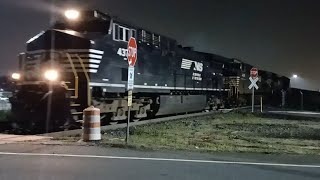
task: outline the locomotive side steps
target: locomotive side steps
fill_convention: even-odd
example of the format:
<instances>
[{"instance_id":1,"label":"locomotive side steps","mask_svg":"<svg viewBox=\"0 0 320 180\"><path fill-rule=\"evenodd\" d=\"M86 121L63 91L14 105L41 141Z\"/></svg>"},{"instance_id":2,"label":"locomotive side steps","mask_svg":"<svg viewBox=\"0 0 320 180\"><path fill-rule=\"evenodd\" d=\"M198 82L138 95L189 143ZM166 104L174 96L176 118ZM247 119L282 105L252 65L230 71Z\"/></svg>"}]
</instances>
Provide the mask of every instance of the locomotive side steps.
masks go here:
<instances>
[{"instance_id":1,"label":"locomotive side steps","mask_svg":"<svg viewBox=\"0 0 320 180\"><path fill-rule=\"evenodd\" d=\"M79 55L78 53L76 56L78 59L81 65L83 71L86 78L87 86L87 106L89 107L91 104L91 98L90 83L90 79L87 71L84 65L83 61Z\"/></svg>"},{"instance_id":2,"label":"locomotive side steps","mask_svg":"<svg viewBox=\"0 0 320 180\"><path fill-rule=\"evenodd\" d=\"M79 78L77 73L73 62L69 53L66 53L67 57L68 60L71 66L73 74L74 74L74 82L75 80L74 85L76 87L72 88L69 88L68 86L68 90L70 91L74 91L74 95L69 98L76 99L78 99L79 83L78 85L79 81ZM67 83L70 84L71 84L71 82Z\"/></svg>"},{"instance_id":3,"label":"locomotive side steps","mask_svg":"<svg viewBox=\"0 0 320 180\"><path fill-rule=\"evenodd\" d=\"M70 99L72 99L70 103L71 111L71 115L76 122L80 122L82 121L83 107L88 105L90 101L89 100L87 104L84 104L79 95L79 75L75 67L75 63L70 54L68 53L66 53L67 58L72 70L73 76L74 77L69 80L68 80L65 82L68 86L68 91L72 93L71 94ZM81 65L83 71L86 77L87 83L88 84L89 84L88 79L88 75L85 68L83 64L83 62L79 55L77 53L77 58Z\"/></svg>"},{"instance_id":4,"label":"locomotive side steps","mask_svg":"<svg viewBox=\"0 0 320 180\"><path fill-rule=\"evenodd\" d=\"M73 118L76 122L82 122L83 108L87 107L91 105L91 95L90 86L89 82L90 82L89 76L87 70L84 65L83 61L79 55L80 54L75 55L77 59L71 59L71 54L67 53L66 52L68 60L71 66L73 74L74 74L75 82L74 87L72 87L68 88L69 91L73 91L75 92L73 97L70 98L73 99L70 103L71 110L71 114ZM87 84L79 84L78 79L78 74L74 64L75 62L73 61L79 61L75 63L80 63L83 74L84 72L85 82ZM86 85L87 95L85 96L79 96L79 87L84 88ZM68 84L73 85L72 81L68 83ZM82 83L84 83L83 80Z\"/></svg>"},{"instance_id":5,"label":"locomotive side steps","mask_svg":"<svg viewBox=\"0 0 320 180\"><path fill-rule=\"evenodd\" d=\"M82 124L84 122L82 118L78 118L83 115L83 112L72 112L71 115L73 116L75 116L79 117L75 119L74 118L75 122L81 123Z\"/></svg>"}]
</instances>

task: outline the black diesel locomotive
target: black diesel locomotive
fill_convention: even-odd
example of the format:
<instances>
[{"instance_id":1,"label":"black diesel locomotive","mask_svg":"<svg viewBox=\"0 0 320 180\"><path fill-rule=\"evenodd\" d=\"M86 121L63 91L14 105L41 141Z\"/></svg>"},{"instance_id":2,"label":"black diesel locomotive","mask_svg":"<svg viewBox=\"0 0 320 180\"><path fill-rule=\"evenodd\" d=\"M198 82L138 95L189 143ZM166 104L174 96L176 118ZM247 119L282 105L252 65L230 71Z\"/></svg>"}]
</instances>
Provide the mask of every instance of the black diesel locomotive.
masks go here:
<instances>
[{"instance_id":1,"label":"black diesel locomotive","mask_svg":"<svg viewBox=\"0 0 320 180\"><path fill-rule=\"evenodd\" d=\"M94 10L80 12L72 11L67 12L65 17L60 19L49 29L40 33L27 42L26 52L19 55L19 62L21 77L18 83L18 89L11 100L13 112L16 116L17 124L26 129L41 129L45 127L50 130L69 125L74 121L81 120L83 109L91 105L100 109L104 122L125 120L128 114L127 95L126 85L128 76L127 43L130 37L135 37L138 43L138 58L135 68L135 82L133 94L133 101L131 112L133 118L138 119L152 116L173 114L214 109L226 105L230 98L239 96L239 78L244 74L248 75L248 71L244 69L245 64L239 61L212 54L193 51L192 48L179 46L175 40L129 24L111 16Z\"/></svg>"}]
</instances>

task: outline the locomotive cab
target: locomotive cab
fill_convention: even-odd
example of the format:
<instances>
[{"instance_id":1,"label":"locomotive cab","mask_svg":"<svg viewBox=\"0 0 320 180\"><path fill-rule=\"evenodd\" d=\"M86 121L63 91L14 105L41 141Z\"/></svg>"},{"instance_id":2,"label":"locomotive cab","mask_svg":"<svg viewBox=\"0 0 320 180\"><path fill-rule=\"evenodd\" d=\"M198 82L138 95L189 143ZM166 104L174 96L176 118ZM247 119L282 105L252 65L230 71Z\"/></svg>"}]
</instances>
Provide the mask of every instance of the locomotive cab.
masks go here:
<instances>
[{"instance_id":1,"label":"locomotive cab","mask_svg":"<svg viewBox=\"0 0 320 180\"><path fill-rule=\"evenodd\" d=\"M41 131L45 129L52 131L61 128L65 128L66 125L74 124L74 120L79 120L81 116L81 111L91 103L91 98L89 85L91 73L96 73L102 58L103 51L96 49L94 39L99 38L107 33L111 18L96 11L83 11L80 18L76 21L65 18L61 18L49 29L40 33L29 40L26 44L26 52L19 55L19 67L21 76L17 84L18 90L15 95L11 100L13 113L17 116L15 119L22 129L28 129L31 131L37 130Z\"/></svg>"}]
</instances>

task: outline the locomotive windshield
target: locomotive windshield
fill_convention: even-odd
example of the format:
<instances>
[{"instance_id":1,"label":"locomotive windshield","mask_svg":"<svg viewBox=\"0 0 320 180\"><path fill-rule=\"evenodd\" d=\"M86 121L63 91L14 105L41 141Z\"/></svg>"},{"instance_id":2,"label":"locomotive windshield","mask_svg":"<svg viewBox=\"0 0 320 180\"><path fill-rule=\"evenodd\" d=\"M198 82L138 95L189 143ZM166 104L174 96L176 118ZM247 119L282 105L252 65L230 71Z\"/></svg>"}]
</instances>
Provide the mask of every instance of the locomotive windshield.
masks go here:
<instances>
[{"instance_id":1,"label":"locomotive windshield","mask_svg":"<svg viewBox=\"0 0 320 180\"><path fill-rule=\"evenodd\" d=\"M67 16L62 18L58 21L55 23L53 27L57 29L68 30L73 30L78 32L107 33L109 28L110 22L110 17L97 11L80 11L78 16L74 17L69 17Z\"/></svg>"}]
</instances>

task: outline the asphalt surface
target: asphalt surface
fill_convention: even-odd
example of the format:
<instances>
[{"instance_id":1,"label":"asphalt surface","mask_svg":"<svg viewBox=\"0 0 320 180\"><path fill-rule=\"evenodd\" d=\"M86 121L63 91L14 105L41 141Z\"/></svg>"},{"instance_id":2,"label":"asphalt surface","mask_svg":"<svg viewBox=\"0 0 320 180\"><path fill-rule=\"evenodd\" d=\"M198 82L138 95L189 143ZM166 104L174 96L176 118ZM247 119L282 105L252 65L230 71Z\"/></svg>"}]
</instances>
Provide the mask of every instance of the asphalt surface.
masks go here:
<instances>
[{"instance_id":1,"label":"asphalt surface","mask_svg":"<svg viewBox=\"0 0 320 180\"><path fill-rule=\"evenodd\" d=\"M304 111L283 111L280 110L276 111L268 111L268 113L282 115L293 116L302 117L317 118L319 119L320 117L320 112Z\"/></svg>"},{"instance_id":2,"label":"asphalt surface","mask_svg":"<svg viewBox=\"0 0 320 180\"><path fill-rule=\"evenodd\" d=\"M268 115L276 115L277 117L281 117L291 119L297 119L312 120L319 121L320 119L320 112L309 111L297 110L284 109L280 108L272 107L263 107L263 114ZM250 113L251 111L251 107L248 106L248 107L235 108L235 110L243 112ZM255 106L254 111L254 112L259 113L260 113L260 106Z\"/></svg>"},{"instance_id":3,"label":"asphalt surface","mask_svg":"<svg viewBox=\"0 0 320 180\"><path fill-rule=\"evenodd\" d=\"M167 152L139 151L122 149L91 146L57 145L17 144L8 144L6 145L0 145L0 180L7 180L21 179L25 180L46 179L52 180L57 179L62 180L109 179L126 180L137 179L141 180L160 179L174 179L189 180L205 179L234 180L238 179L255 180L285 179L296 180L313 180L320 179L320 157L316 156L299 156L256 154L245 154L217 153L213 154L181 152L177 151L173 152ZM18 153L16 154L9 154L5 152ZM309 166L300 166L302 165L311 165Z\"/></svg>"}]
</instances>

